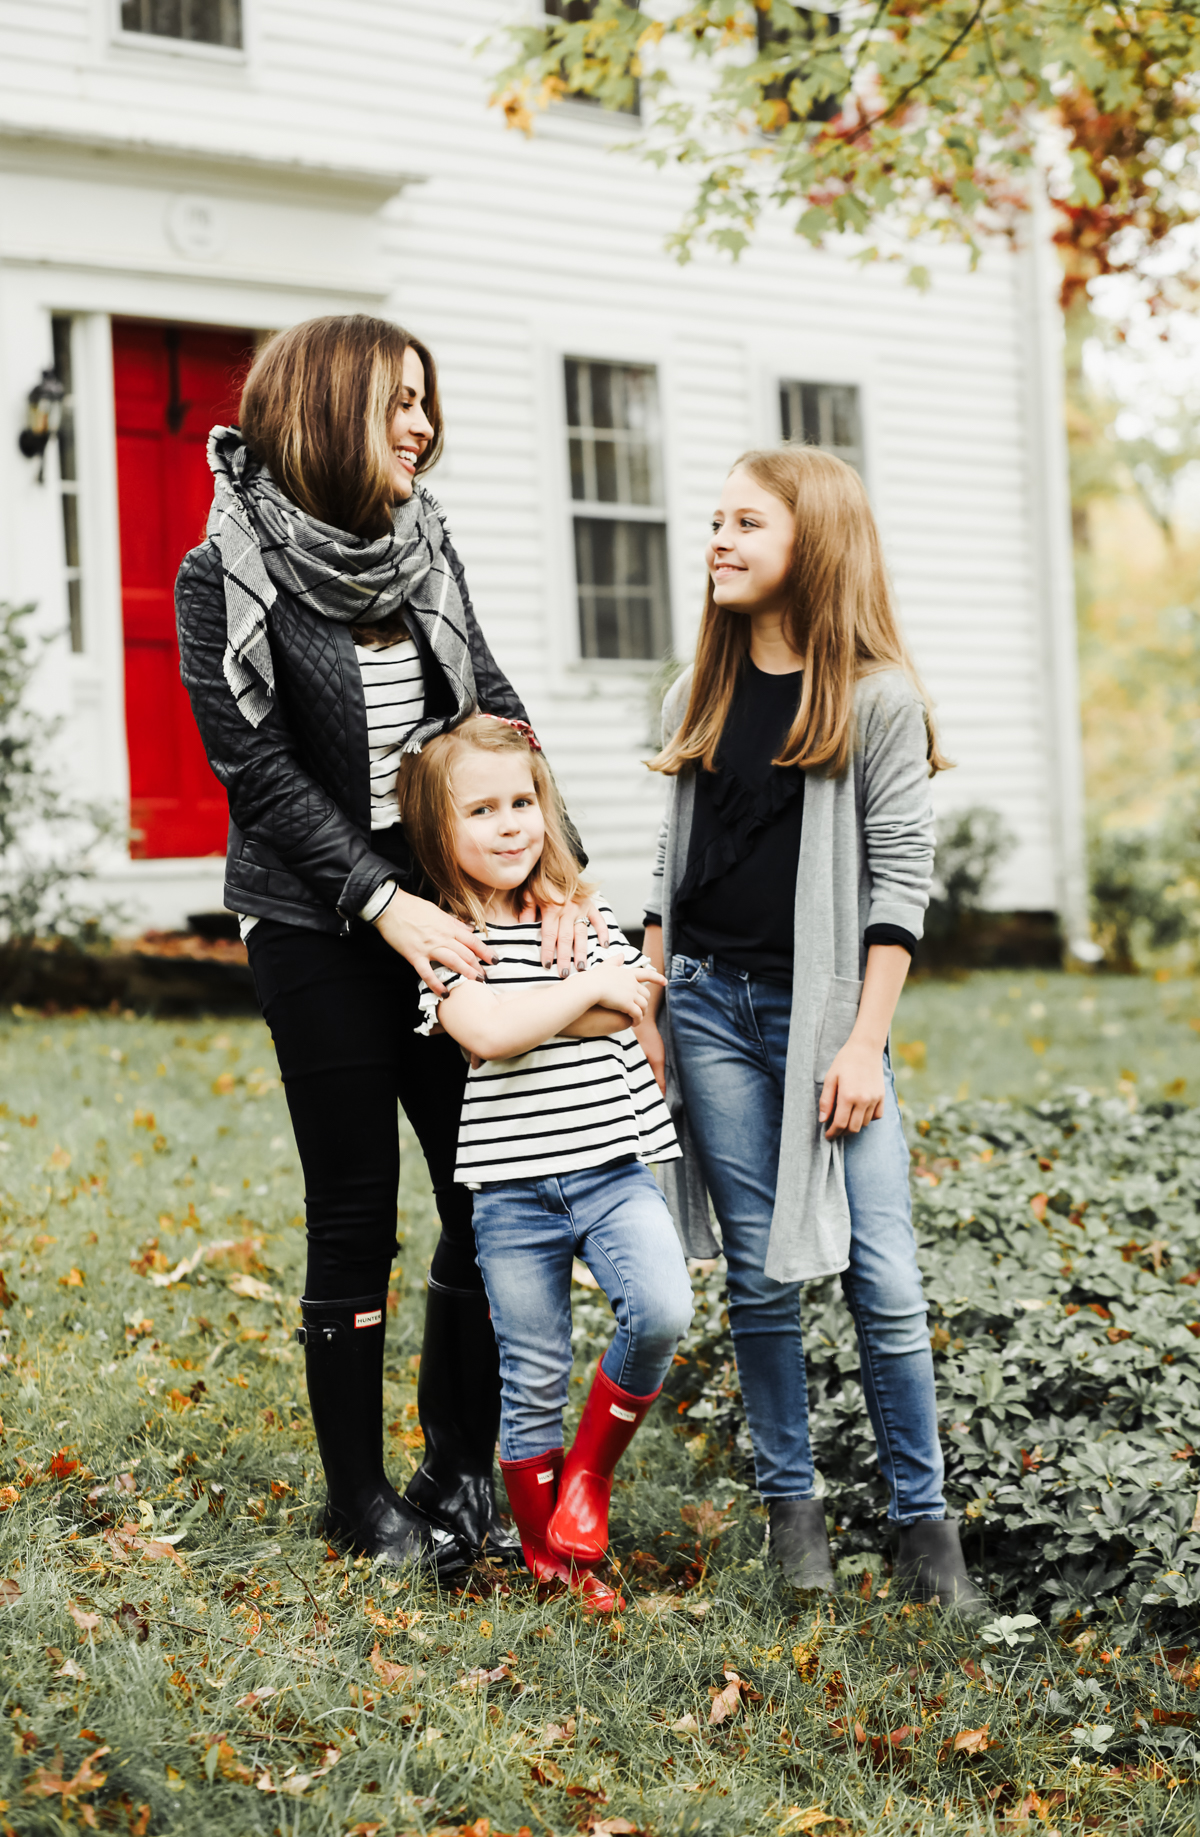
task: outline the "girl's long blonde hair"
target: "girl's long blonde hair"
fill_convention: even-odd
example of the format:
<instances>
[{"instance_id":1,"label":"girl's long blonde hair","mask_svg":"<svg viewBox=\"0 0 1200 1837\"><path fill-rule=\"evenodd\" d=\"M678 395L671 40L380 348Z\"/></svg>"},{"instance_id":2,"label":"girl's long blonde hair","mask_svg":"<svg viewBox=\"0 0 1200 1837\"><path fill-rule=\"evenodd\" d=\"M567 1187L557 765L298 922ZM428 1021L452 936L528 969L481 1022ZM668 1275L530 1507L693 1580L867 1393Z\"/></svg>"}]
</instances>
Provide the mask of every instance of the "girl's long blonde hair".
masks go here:
<instances>
[{"instance_id":1,"label":"girl's long blonde hair","mask_svg":"<svg viewBox=\"0 0 1200 1837\"><path fill-rule=\"evenodd\" d=\"M568 843L560 795L544 756L532 748L523 731L498 718L477 714L426 742L419 754L403 754L396 784L400 814L406 837L425 876L436 891L440 904L459 918L485 931L485 900L457 861L453 775L456 758L467 746L488 754L520 753L528 760L546 831L542 855L525 882L510 895L518 911L526 898L538 905L562 903L591 895L595 889L583 881L576 856Z\"/></svg>"},{"instance_id":2,"label":"girl's long blonde hair","mask_svg":"<svg viewBox=\"0 0 1200 1837\"><path fill-rule=\"evenodd\" d=\"M803 661L803 681L797 714L775 764L840 773L847 768L854 746L854 695L860 677L887 667L903 670L924 702L930 776L952 764L940 751L929 701L900 631L879 535L862 480L852 466L819 448L792 444L744 453L730 470L743 469L793 513L795 531L790 598L784 618L784 636ZM693 761L712 771L740 668L749 650L751 626L746 613L717 606L709 580L689 699L680 728L648 766L673 776Z\"/></svg>"}]
</instances>

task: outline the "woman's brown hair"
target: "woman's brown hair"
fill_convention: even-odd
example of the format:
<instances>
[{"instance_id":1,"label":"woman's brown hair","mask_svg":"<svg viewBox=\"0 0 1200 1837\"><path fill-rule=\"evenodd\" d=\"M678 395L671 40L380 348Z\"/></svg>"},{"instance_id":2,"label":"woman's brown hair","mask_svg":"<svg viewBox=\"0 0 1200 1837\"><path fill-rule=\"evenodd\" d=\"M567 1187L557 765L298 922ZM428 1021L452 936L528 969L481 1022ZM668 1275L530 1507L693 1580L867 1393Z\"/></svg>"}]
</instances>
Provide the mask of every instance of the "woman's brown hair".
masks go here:
<instances>
[{"instance_id":1,"label":"woman's brown hair","mask_svg":"<svg viewBox=\"0 0 1200 1837\"><path fill-rule=\"evenodd\" d=\"M389 534L394 493L391 472L390 426L402 396L404 354L411 347L421 360L425 375L425 413L434 431L416 470L428 470L441 453L443 431L435 365L427 348L395 323L361 314L315 318L278 333L261 348L246 378L239 413L241 431L252 453L267 466L280 489L311 517L368 540Z\"/></svg>"},{"instance_id":2,"label":"woman's brown hair","mask_svg":"<svg viewBox=\"0 0 1200 1837\"><path fill-rule=\"evenodd\" d=\"M929 702L900 630L879 536L862 479L846 462L813 446L790 445L742 454L730 471L743 470L793 513L795 531L789 602L784 615L784 634L792 649L804 659L800 706L775 764L842 773L854 748L854 695L860 677L888 667L904 671L924 703L930 776L950 766L939 747ZM680 729L648 765L672 776L694 760L711 772L751 633L748 615L716 605L709 580L689 699Z\"/></svg>"},{"instance_id":3,"label":"woman's brown hair","mask_svg":"<svg viewBox=\"0 0 1200 1837\"><path fill-rule=\"evenodd\" d=\"M532 749L523 732L502 720L486 715L473 715L454 728L426 742L419 754L402 755L396 791L405 835L421 869L438 894L441 905L462 920L485 930L484 901L457 861L453 774L456 757L467 746L490 754L521 753L529 762L534 790L546 825L543 853L526 881L511 896L519 911L524 900L536 905L564 903L591 894L595 889L582 881L578 861L566 838L562 802L544 755Z\"/></svg>"}]
</instances>

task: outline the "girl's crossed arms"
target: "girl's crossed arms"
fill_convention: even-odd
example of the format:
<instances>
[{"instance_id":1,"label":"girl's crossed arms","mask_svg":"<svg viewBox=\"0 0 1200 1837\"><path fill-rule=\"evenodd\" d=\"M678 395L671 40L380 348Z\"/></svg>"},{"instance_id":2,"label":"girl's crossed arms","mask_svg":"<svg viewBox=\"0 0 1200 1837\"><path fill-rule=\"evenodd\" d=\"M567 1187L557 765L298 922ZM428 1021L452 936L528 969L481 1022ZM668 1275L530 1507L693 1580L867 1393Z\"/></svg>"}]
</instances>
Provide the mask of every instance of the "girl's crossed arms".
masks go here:
<instances>
[{"instance_id":1,"label":"girl's crossed arms","mask_svg":"<svg viewBox=\"0 0 1200 1837\"><path fill-rule=\"evenodd\" d=\"M614 1467L656 1397L693 1307L686 1266L666 1205L645 1163L680 1155L671 1120L633 1029L647 1014L651 989L665 979L621 934L603 901L597 908L612 941L605 953L593 926L581 919L573 957L586 969L565 979L542 963L537 906L582 899L578 865L566 845L555 788L538 751L509 723L476 716L403 762L399 790L406 836L445 907L485 931L494 960L484 984L449 970L421 996L425 1032L438 1022L472 1057L460 1121L455 1181L473 1189L476 1243L502 1359L501 1463L527 1563L540 1583L567 1583L593 1611L612 1612L620 1598L597 1575L607 1547L608 1503ZM574 1445L564 1462L562 1420L571 1366L570 1268L576 1255L586 1260L613 1307L617 1328L595 1378Z\"/></svg>"}]
</instances>

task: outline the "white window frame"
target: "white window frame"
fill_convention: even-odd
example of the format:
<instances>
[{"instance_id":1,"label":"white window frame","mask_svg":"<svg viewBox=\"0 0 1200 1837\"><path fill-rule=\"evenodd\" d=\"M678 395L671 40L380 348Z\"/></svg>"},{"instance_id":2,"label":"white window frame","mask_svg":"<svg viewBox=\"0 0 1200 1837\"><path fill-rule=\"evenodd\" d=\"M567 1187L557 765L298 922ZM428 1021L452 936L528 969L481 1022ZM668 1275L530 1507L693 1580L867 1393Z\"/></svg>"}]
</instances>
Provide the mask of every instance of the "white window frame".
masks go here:
<instances>
[{"instance_id":1,"label":"white window frame","mask_svg":"<svg viewBox=\"0 0 1200 1837\"><path fill-rule=\"evenodd\" d=\"M575 555L574 517L593 514L593 505L571 496L565 366L568 357L622 365L648 366L656 369L659 395L662 501L660 506L599 505L599 512L618 521L644 521L666 525L668 654L677 651L680 633L681 517L673 439L674 375L670 348L660 339L610 321L602 323L580 315L573 319L569 343L558 324L542 341L538 420L548 436L540 442L542 496L547 509L546 599L553 658L560 672L574 680L582 676L650 679L662 668L663 658L597 658L583 654Z\"/></svg>"},{"instance_id":2,"label":"white window frame","mask_svg":"<svg viewBox=\"0 0 1200 1837\"><path fill-rule=\"evenodd\" d=\"M196 60L236 70L245 67L249 62L253 0L242 0L242 47L236 48L154 34L126 31L121 22L122 0L108 0L109 14L109 41L112 46L145 55Z\"/></svg>"}]
</instances>

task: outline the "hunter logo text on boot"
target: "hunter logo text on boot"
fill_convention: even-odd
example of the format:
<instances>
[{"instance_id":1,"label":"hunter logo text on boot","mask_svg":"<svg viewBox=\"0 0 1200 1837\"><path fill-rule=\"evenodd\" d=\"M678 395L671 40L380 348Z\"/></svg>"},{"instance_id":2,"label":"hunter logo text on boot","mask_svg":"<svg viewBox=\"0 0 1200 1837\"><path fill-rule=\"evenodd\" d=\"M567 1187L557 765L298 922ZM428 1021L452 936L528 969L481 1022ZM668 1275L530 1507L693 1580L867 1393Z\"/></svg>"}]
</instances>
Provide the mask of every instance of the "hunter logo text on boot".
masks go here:
<instances>
[{"instance_id":1,"label":"hunter logo text on boot","mask_svg":"<svg viewBox=\"0 0 1200 1837\"><path fill-rule=\"evenodd\" d=\"M379 1325L382 1320L382 1310L377 1308L372 1310L356 1312L354 1316L354 1325L355 1329L371 1327Z\"/></svg>"}]
</instances>

